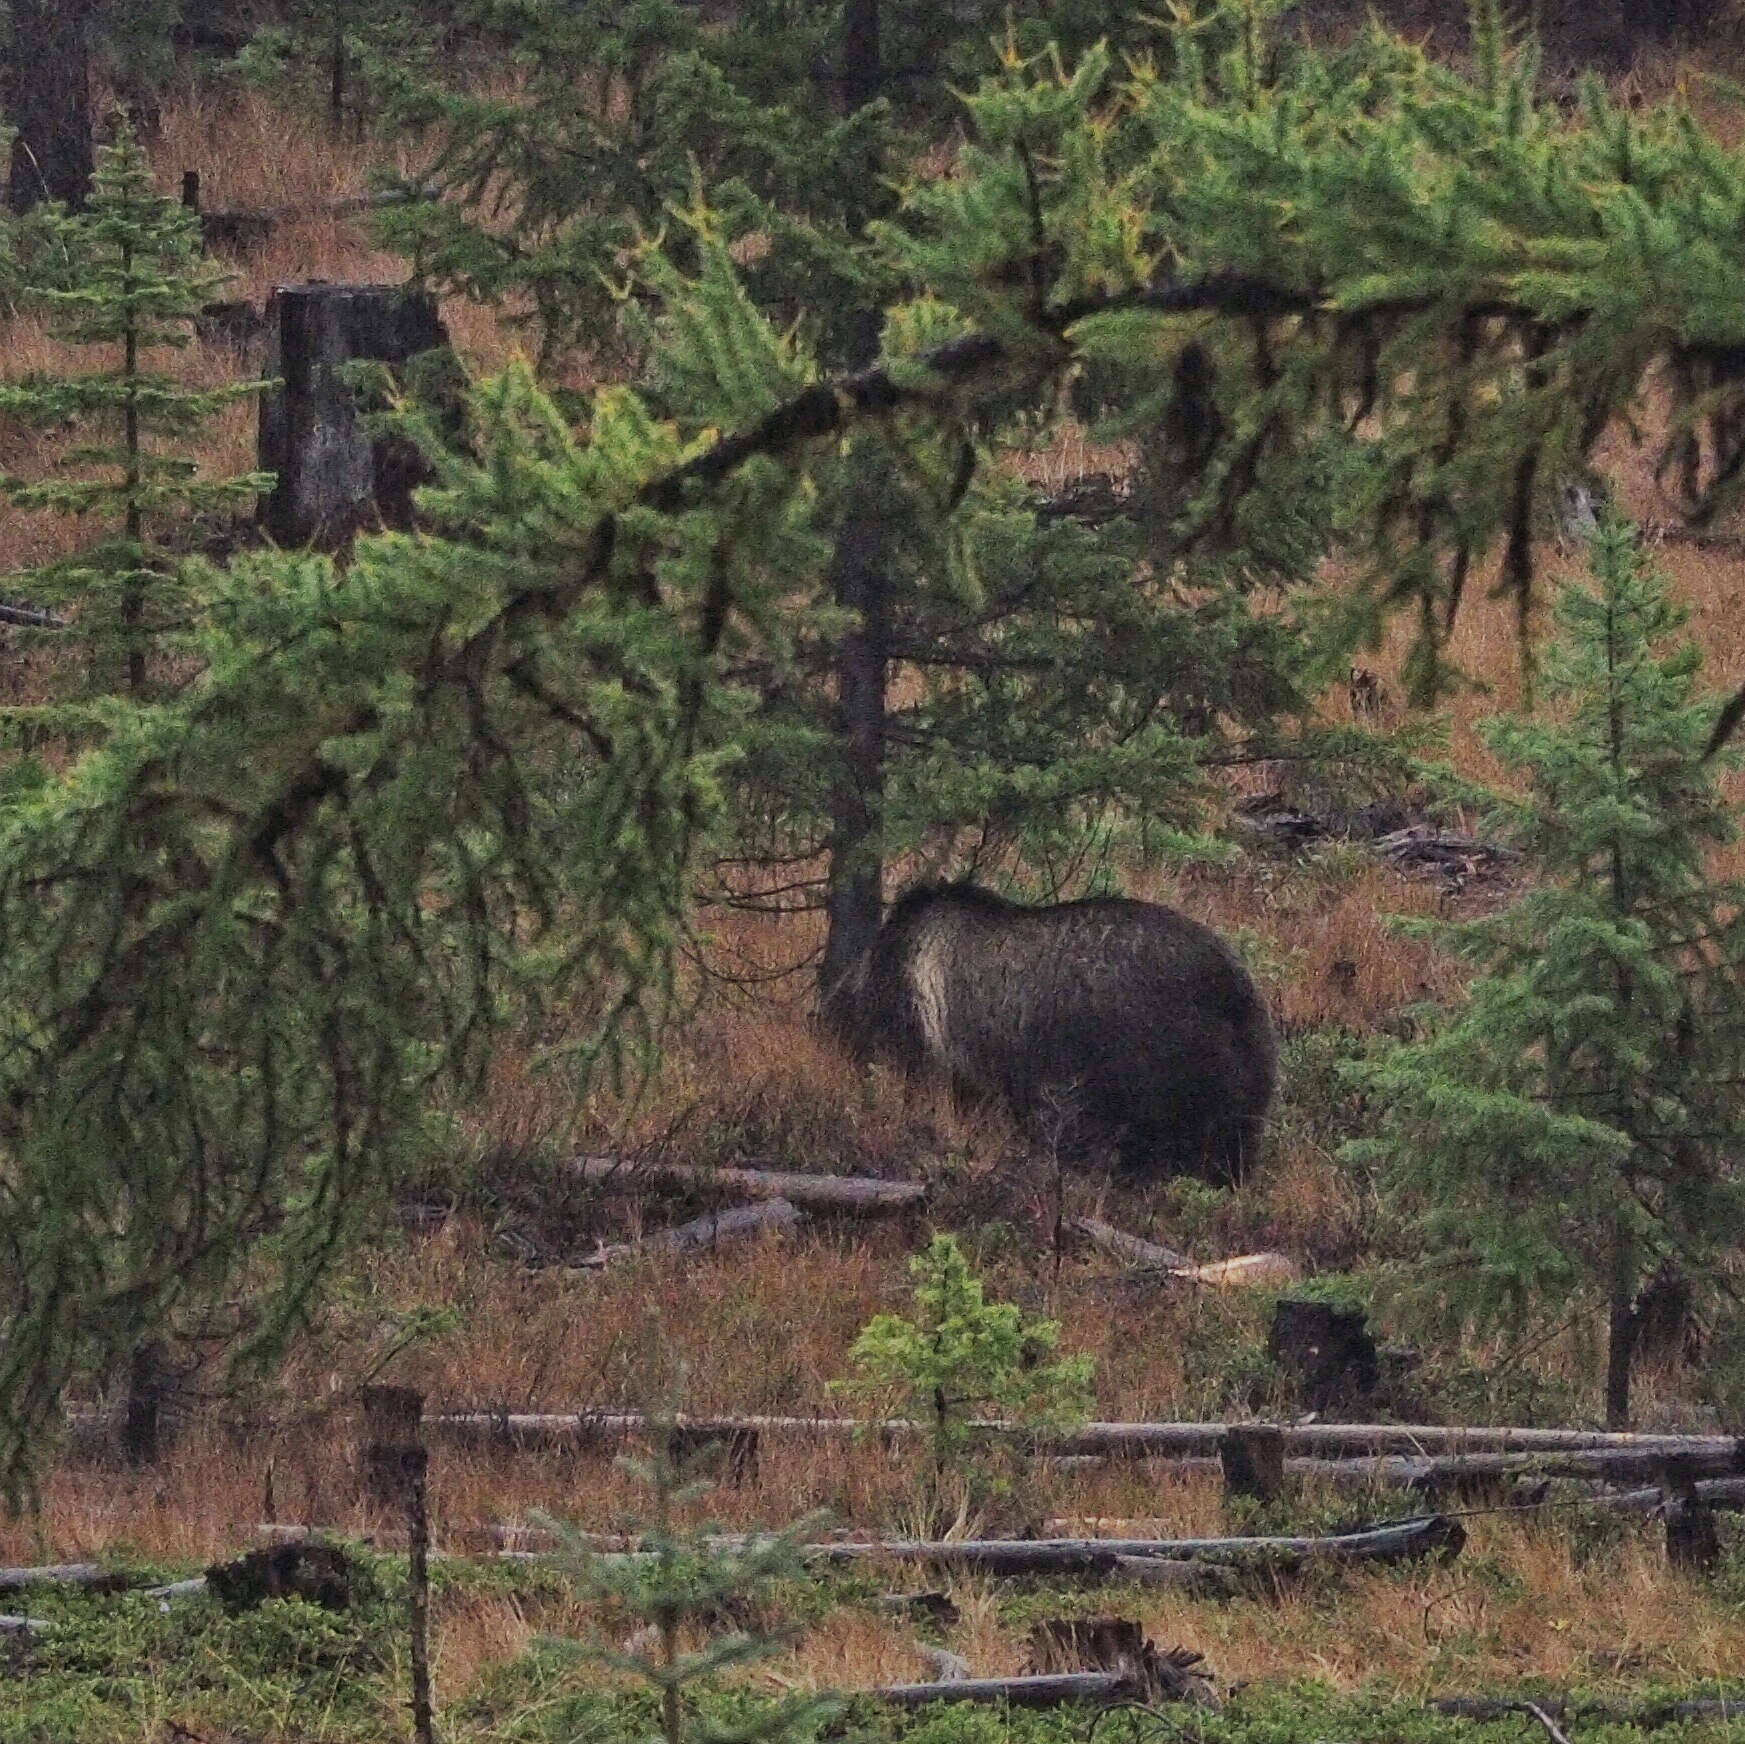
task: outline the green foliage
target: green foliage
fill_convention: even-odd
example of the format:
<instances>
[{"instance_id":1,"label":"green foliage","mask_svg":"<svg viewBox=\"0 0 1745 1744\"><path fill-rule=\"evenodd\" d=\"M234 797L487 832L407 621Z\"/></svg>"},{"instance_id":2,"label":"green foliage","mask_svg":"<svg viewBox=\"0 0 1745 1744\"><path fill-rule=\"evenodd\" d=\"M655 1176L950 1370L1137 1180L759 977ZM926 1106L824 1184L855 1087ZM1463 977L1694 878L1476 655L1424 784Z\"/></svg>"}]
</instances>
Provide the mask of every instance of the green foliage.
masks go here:
<instances>
[{"instance_id":1,"label":"green foliage","mask_svg":"<svg viewBox=\"0 0 1745 1744\"><path fill-rule=\"evenodd\" d=\"M323 109L332 134L348 130L360 137L383 117L388 102L407 77L427 73L442 59L445 41L456 36L455 8L422 0L275 0L268 22L262 23L240 52L234 66L249 83L290 105Z\"/></svg>"},{"instance_id":2,"label":"green foliage","mask_svg":"<svg viewBox=\"0 0 1745 1744\"><path fill-rule=\"evenodd\" d=\"M631 250L642 235L660 233L700 176L740 231L758 230L763 243L746 271L765 306L827 324L865 302L864 269L854 263L842 233L847 211L869 182L868 164L886 125L881 108L845 120L836 113L834 81L814 79L814 65L829 54L830 11L769 0L739 8L734 22L705 28L694 8L675 0L483 0L473 9L484 26L512 46L518 84L513 96L407 77L397 88L394 110L401 128L429 146L414 179L441 187L452 199L394 210L382 219L383 234L433 283L502 307L530 309L544 364L610 340Z\"/></svg>"},{"instance_id":3,"label":"green foliage","mask_svg":"<svg viewBox=\"0 0 1745 1744\"><path fill-rule=\"evenodd\" d=\"M185 620L191 606L162 537L189 515L242 503L269 482L260 474L205 480L180 448L228 406L261 391L258 381L197 390L150 366L150 353L188 346L200 307L227 275L201 262L198 216L155 192L149 161L125 120L118 119L115 142L99 150L86 210L47 219L72 270L68 279L35 292L50 310L54 337L111 354L108 365L73 377L39 377L0 385L0 411L41 427L69 426L83 438L66 448L54 473L34 482L8 477L3 486L14 505L113 523L114 532L70 556L8 578L9 584L49 607L74 606L95 690L143 687L148 649Z\"/></svg>"},{"instance_id":4,"label":"green foliage","mask_svg":"<svg viewBox=\"0 0 1745 1744\"><path fill-rule=\"evenodd\" d=\"M391 1662L401 1619L388 1597L374 1594L345 1614L330 1613L299 1599L278 1600L232 1617L205 1597L164 1604L139 1595L39 1597L30 1612L51 1626L27 1644L8 1644L7 1701L0 1705L0 1744L37 1744L76 1738L83 1744L124 1744L197 1713L204 1728L258 1736L297 1726L296 1716L320 1711L334 1735L372 1744L401 1734L382 1727L382 1678Z\"/></svg>"},{"instance_id":5,"label":"green foliage","mask_svg":"<svg viewBox=\"0 0 1745 1744\"><path fill-rule=\"evenodd\" d=\"M625 1523L639 1550L629 1555L603 1555L590 1550L581 1534L559 1526L567 1567L586 1593L610 1603L617 1619L643 1631L622 1648L596 1643L580 1650L586 1657L646 1685L658 1704L658 1724L652 1735L663 1744L802 1744L832 1711L831 1703L801 1696L754 1704L727 1727L700 1711L696 1697L715 1688L724 1672L778 1652L788 1643L785 1633L748 1626L718 1633L722 1617L743 1617L767 1598L774 1585L804 1579L798 1548L819 1523L810 1518L778 1534L748 1534L728 1545L710 1525L684 1526L679 1516L709 1490L707 1483L685 1482L669 1451L677 1420L652 1412L645 1421L652 1452L646 1462L620 1461L648 1487L653 1508L648 1518ZM686 1644L700 1630L705 1638L699 1647Z\"/></svg>"},{"instance_id":6,"label":"green foliage","mask_svg":"<svg viewBox=\"0 0 1745 1744\"><path fill-rule=\"evenodd\" d=\"M360 541L344 571L319 556L267 553L198 579L205 607L175 643L196 678L163 701L93 708L106 736L62 774L18 775L0 801L0 1480L15 1495L26 1486L66 1380L110 1364L185 1302L207 1300L249 1276L257 1353L294 1325L340 1250L423 1153L437 1100L475 1087L499 1034L561 1000L576 1072L633 1065L674 993L674 954L690 859L713 817L732 712L710 669L710 590L737 584L735 564L690 517L637 505L643 486L679 458L675 442L628 393L604 394L578 438L522 370L479 392L472 405L478 461L448 455L427 501L429 532ZM737 480L734 512L778 554L790 481L775 470Z\"/></svg>"},{"instance_id":7,"label":"green foliage","mask_svg":"<svg viewBox=\"0 0 1745 1744\"><path fill-rule=\"evenodd\" d=\"M844 1388L864 1395L899 1389L907 1412L928 1425L935 1476L958 1467L975 1440L974 1418L995 1414L1041 1429L1069 1427L1087 1417L1092 1399L1093 1359L1086 1355L1047 1360L1058 1342L1059 1325L1047 1320L1026 1321L1015 1305L990 1303L953 1237L941 1232L912 1263L914 1317L881 1314L868 1323L852 1346L849 1357L861 1373Z\"/></svg>"},{"instance_id":8,"label":"green foliage","mask_svg":"<svg viewBox=\"0 0 1745 1744\"><path fill-rule=\"evenodd\" d=\"M1611 1312L1608 1416L1625 1414L1635 1292L1661 1259L1701 1269L1745 1227L1745 1193L1726 1161L1745 1133L1736 1088L1745 1069L1745 936L1739 887L1712 878L1707 856L1738 828L1701 753L1715 707L1695 687L1700 654L1680 633L1685 618L1620 524L1611 524L1593 548L1597 589L1569 586L1559 597L1544 686L1556 713L1488 722L1486 742L1528 784L1524 797L1502 807L1498 824L1540 869L1543 881L1500 913L1430 930L1479 970L1465 1006L1434 1021L1430 1033L1353 1072L1377 1111L1377 1136L1348 1147L1353 1160L1389 1160L1397 1186L1423 1203L1422 1235L1434 1258L1415 1267L1419 1283L1456 1320L1514 1327L1598 1298Z\"/></svg>"},{"instance_id":9,"label":"green foliage","mask_svg":"<svg viewBox=\"0 0 1745 1744\"><path fill-rule=\"evenodd\" d=\"M1710 514L1740 477L1726 421L1745 389L1730 350L1744 337L1731 244L1745 210L1745 164L1676 105L1630 113L1590 86L1574 123L1534 102L1534 57L1488 36L1476 78L1441 65L1377 25L1333 51L1288 46L1268 22L1271 7L1229 3L1160 31L1154 52L1123 63L1095 48L1074 65L1018 52L970 99L971 139L945 172L909 183L900 215L876 228L895 270L1003 346L1005 371L1051 376L1086 360L1153 385L1122 413L1130 431L1154 431L1179 541L1218 550L1293 502L1292 483L1330 454L1344 483L1336 531L1366 563L1369 581L1350 603L1353 630L1376 634L1385 613L1410 605L1421 625L1409 675L1420 697L1447 681L1442 637L1484 552L1504 545L1503 584L1527 625L1534 595L1534 542L1565 481L1589 460L1601 432L1632 407L1652 366L1669 361L1680 413L1663 467L1691 508Z\"/></svg>"}]
</instances>

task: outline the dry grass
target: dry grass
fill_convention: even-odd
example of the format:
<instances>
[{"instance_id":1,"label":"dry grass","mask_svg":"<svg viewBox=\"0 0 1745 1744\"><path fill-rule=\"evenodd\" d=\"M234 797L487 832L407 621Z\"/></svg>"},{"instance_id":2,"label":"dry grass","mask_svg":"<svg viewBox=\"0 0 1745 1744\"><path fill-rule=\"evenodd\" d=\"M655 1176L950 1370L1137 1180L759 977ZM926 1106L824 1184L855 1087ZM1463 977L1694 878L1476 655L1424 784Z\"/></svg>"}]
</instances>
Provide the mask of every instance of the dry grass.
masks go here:
<instances>
[{"instance_id":1,"label":"dry grass","mask_svg":"<svg viewBox=\"0 0 1745 1744\"><path fill-rule=\"evenodd\" d=\"M358 1532L379 1529L353 1496L343 1401L395 1311L436 1302L455 1310L454 1329L401 1359L393 1373L437 1398L545 1407L633 1399L642 1325L654 1317L687 1370L691 1410L833 1411L851 1340L870 1315L901 1302L913 1232L893 1227L766 1244L687 1264L649 1261L585 1279L507 1264L492 1232L456 1219L430 1238L387 1246L282 1375L282 1433L242 1445L203 1429L147 1476L68 1465L51 1474L38 1517L0 1522L0 1561L48 1560L117 1551L201 1561L244 1544L262 1515L269 1460L277 1515ZM467 1126L479 1150L510 1158L564 1141L663 1144L688 1153L941 1175L945 1208L983 1239L997 1288L1061 1319L1066 1346L1096 1355L1101 1414L1163 1418L1216 1406L1226 1357L1256 1344L1261 1310L1241 1297L1131 1290L1096 1261L1051 1262L1052 1185L1000 1120L856 1068L809 1023L803 974L745 989L709 988L650 1091L637 1103L578 1106L564 1084L506 1051ZM1745 1659L1745 1612L1667 1572L1651 1531L1627 1537L1614 1554L1579 1566L1557 1521L1476 1518L1469 1557L1454 1566L1362 1575L1221 1607L1152 1596L1134 1600L1155 1637L1203 1650L1223 1679L1313 1675L1342 1688L1382 1675L1409 1689L1511 1678L1718 1677ZM1238 873L1139 878L1134 888L1255 941L1275 1008L1289 1023L1374 1029L1417 996L1457 991L1450 966L1388 930L1385 915L1436 913L1448 898L1347 853L1317 863L1254 862ZM199 166L207 205L294 205L362 188L369 158L248 98L172 107L157 160L163 186ZM440 1450L432 1483L439 1544L476 1548L481 1525L546 1509L598 1528L636 1507L635 1488L601 1458L520 1458ZM920 1478L912 1456L838 1442L765 1448L756 1482L713 1499L729 1523L790 1519L820 1505L863 1528L916 1520ZM1187 1232L1213 1252L1237 1242L1280 1246L1314 1260L1347 1251L1365 1216L1355 1186L1307 1140L1286 1139L1255 1186ZM1137 1467L1039 1475L1024 1494L1029 1517L1135 1518L1181 1533L1220 1530L1221 1504L1212 1486ZM585 1606L529 1611L512 1595L457 1595L439 1617L438 1684L453 1697L542 1631L575 1632L592 1619ZM869 1683L924 1674L906 1624L846 1608L812 1631L770 1674L802 1685ZM1474 727L1518 694L1512 610L1485 600L1480 578L1453 650L1480 687L1445 705L1451 756L1469 774L1496 776ZM285 280L398 278L404 267L343 221L293 222L237 262L236 294L257 299ZM1745 561L1669 544L1659 556L1694 615L1719 683L1745 673ZM817 930L725 914L709 917L709 954L745 974L804 964ZM1024 1642L988 1585L958 1580L952 1646L985 1673L1020 1669ZM15 513L0 524L0 568L17 569L68 548L79 528ZM443 311L464 354L483 368L501 364L517 341L490 313L452 302ZM65 367L65 350L29 321L0 335L0 374ZM1076 436L1026 464L1039 484L1125 463ZM203 459L218 472L252 464L253 411L240 407L212 431ZM1124 1225L1181 1236L1183 1207L1158 1192L1110 1201ZM44 438L0 426L0 467L32 475L53 453ZM1644 1377L1644 1414L1673 1422L1690 1414L1677 1376ZM1619 450L1628 507L1659 517L1646 458ZM1593 1389L1589 1358L1566 1340L1534 1359L1547 1374L1566 1369ZM235 365L226 351L200 346L182 364L193 380L223 380ZM10 653L5 694L29 695L44 655ZM1368 659L1396 695L1403 630ZM1105 1189L1089 1177L1067 1183L1074 1207L1101 1206ZM619 1212L619 1233L635 1233L635 1208Z\"/></svg>"}]
</instances>

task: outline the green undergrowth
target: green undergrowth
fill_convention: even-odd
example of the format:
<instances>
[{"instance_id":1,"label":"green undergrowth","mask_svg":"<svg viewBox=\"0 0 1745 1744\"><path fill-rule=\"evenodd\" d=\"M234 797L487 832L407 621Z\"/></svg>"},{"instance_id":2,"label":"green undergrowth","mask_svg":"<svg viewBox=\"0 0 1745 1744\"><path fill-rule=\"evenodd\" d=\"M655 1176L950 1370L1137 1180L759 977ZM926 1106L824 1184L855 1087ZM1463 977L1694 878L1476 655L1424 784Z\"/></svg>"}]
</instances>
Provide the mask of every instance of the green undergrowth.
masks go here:
<instances>
[{"instance_id":1,"label":"green undergrowth","mask_svg":"<svg viewBox=\"0 0 1745 1744\"><path fill-rule=\"evenodd\" d=\"M351 1610L332 1614L299 1600L273 1601L234 1617L206 1597L163 1603L142 1594L44 1593L6 1602L54 1626L34 1639L0 1641L0 1744L151 1744L194 1736L214 1744L397 1744L407 1736L403 1558L363 1556L363 1594ZM1347 1695L1307 1681L1239 1687L1220 1714L1178 1705L1163 1710L1067 1708L1033 1714L959 1705L901 1714L863 1698L850 1699L820 1735L822 1744L1457 1744L1544 1744L1546 1734L1522 1715L1484 1722L1435 1714L1398 1685ZM646 1692L602 1688L600 1674L547 1644L479 1672L464 1695L440 1696L440 1737L451 1744L611 1744L652 1736L657 1715ZM555 1571L523 1565L439 1564L433 1571L437 1622L469 1600L512 1595L530 1623L556 1611L570 1590ZM1019 1631L1046 1617L1143 1613L1143 1595L1117 1586L1002 1582L996 1599L1002 1625ZM842 1605L871 1605L883 1588L875 1576L842 1570L817 1581L787 1582L767 1596L757 1626L815 1627ZM1648 1729L1585 1712L1580 1688L1573 1691L1564 1730L1573 1744L1745 1740L1745 1721L1687 1721ZM767 1698L767 1692L734 1688L698 1694L695 1715L712 1736L730 1736ZM1711 1687L1631 1687L1592 1691L1591 1697L1654 1719L1675 1700L1726 1693ZM1532 1699L1535 1685L1488 1689L1486 1695ZM1503 1577L1475 1559L1467 1573L1481 1581ZM1265 1604L1264 1596L1230 1601L1232 1611ZM1326 1605L1338 1605L1337 1583L1327 1583Z\"/></svg>"}]
</instances>

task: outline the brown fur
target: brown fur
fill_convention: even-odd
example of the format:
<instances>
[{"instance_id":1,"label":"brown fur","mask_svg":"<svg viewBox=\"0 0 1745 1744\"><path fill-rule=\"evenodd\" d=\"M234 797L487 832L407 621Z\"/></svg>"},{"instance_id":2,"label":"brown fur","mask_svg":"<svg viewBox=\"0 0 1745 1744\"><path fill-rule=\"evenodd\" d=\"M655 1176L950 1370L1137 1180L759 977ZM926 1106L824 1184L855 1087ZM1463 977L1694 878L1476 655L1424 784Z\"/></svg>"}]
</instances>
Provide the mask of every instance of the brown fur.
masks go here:
<instances>
[{"instance_id":1,"label":"brown fur","mask_svg":"<svg viewBox=\"0 0 1745 1744\"><path fill-rule=\"evenodd\" d=\"M971 885L947 885L913 889L895 905L865 960L836 991L830 1013L860 1052L948 1077L959 1089L994 1097L1077 1152L1112 1145L1128 1172L1145 1177L1187 1172L1222 1181L1238 1180L1254 1159L1277 1075L1272 1025L1250 977L1229 946L1208 928L1162 905L1114 897L1028 908Z\"/></svg>"}]
</instances>

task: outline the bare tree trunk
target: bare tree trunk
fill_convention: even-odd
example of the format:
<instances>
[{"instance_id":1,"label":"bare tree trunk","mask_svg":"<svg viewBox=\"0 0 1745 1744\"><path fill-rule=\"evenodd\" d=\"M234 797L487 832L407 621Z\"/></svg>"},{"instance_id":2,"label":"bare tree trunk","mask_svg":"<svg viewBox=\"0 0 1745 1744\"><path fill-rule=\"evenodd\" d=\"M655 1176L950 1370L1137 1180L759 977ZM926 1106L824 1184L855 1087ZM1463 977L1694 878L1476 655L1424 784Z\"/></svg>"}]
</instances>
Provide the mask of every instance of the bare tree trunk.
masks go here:
<instances>
[{"instance_id":1,"label":"bare tree trunk","mask_svg":"<svg viewBox=\"0 0 1745 1744\"><path fill-rule=\"evenodd\" d=\"M859 624L843 638L835 659L840 766L832 794L827 906L828 934L819 980L826 1014L842 1028L847 1015L836 998L844 977L871 946L883 916L883 851L881 833L891 606L879 461L863 453L850 461L848 495L832 561L831 582L835 603L858 614ZM852 114L878 98L883 84L879 0L847 0L843 21L841 91L844 113ZM857 321L850 366L865 367L877 357L881 311L868 308ZM860 218L863 222L877 199L879 164L865 165Z\"/></svg>"},{"instance_id":2,"label":"bare tree trunk","mask_svg":"<svg viewBox=\"0 0 1745 1744\"><path fill-rule=\"evenodd\" d=\"M96 0L10 0L11 40L3 94L6 118L17 130L10 164L9 205L13 213L24 213L46 200L61 201L74 210L83 205L94 162L89 84L90 43Z\"/></svg>"},{"instance_id":3,"label":"bare tree trunk","mask_svg":"<svg viewBox=\"0 0 1745 1744\"><path fill-rule=\"evenodd\" d=\"M1620 1266L1618 1276L1614 1279L1609 1309L1607 1364L1605 1391L1606 1427L1613 1432L1628 1429L1630 1417L1629 1402L1632 1363L1637 1331L1634 1279L1623 1276L1624 1268Z\"/></svg>"}]
</instances>

